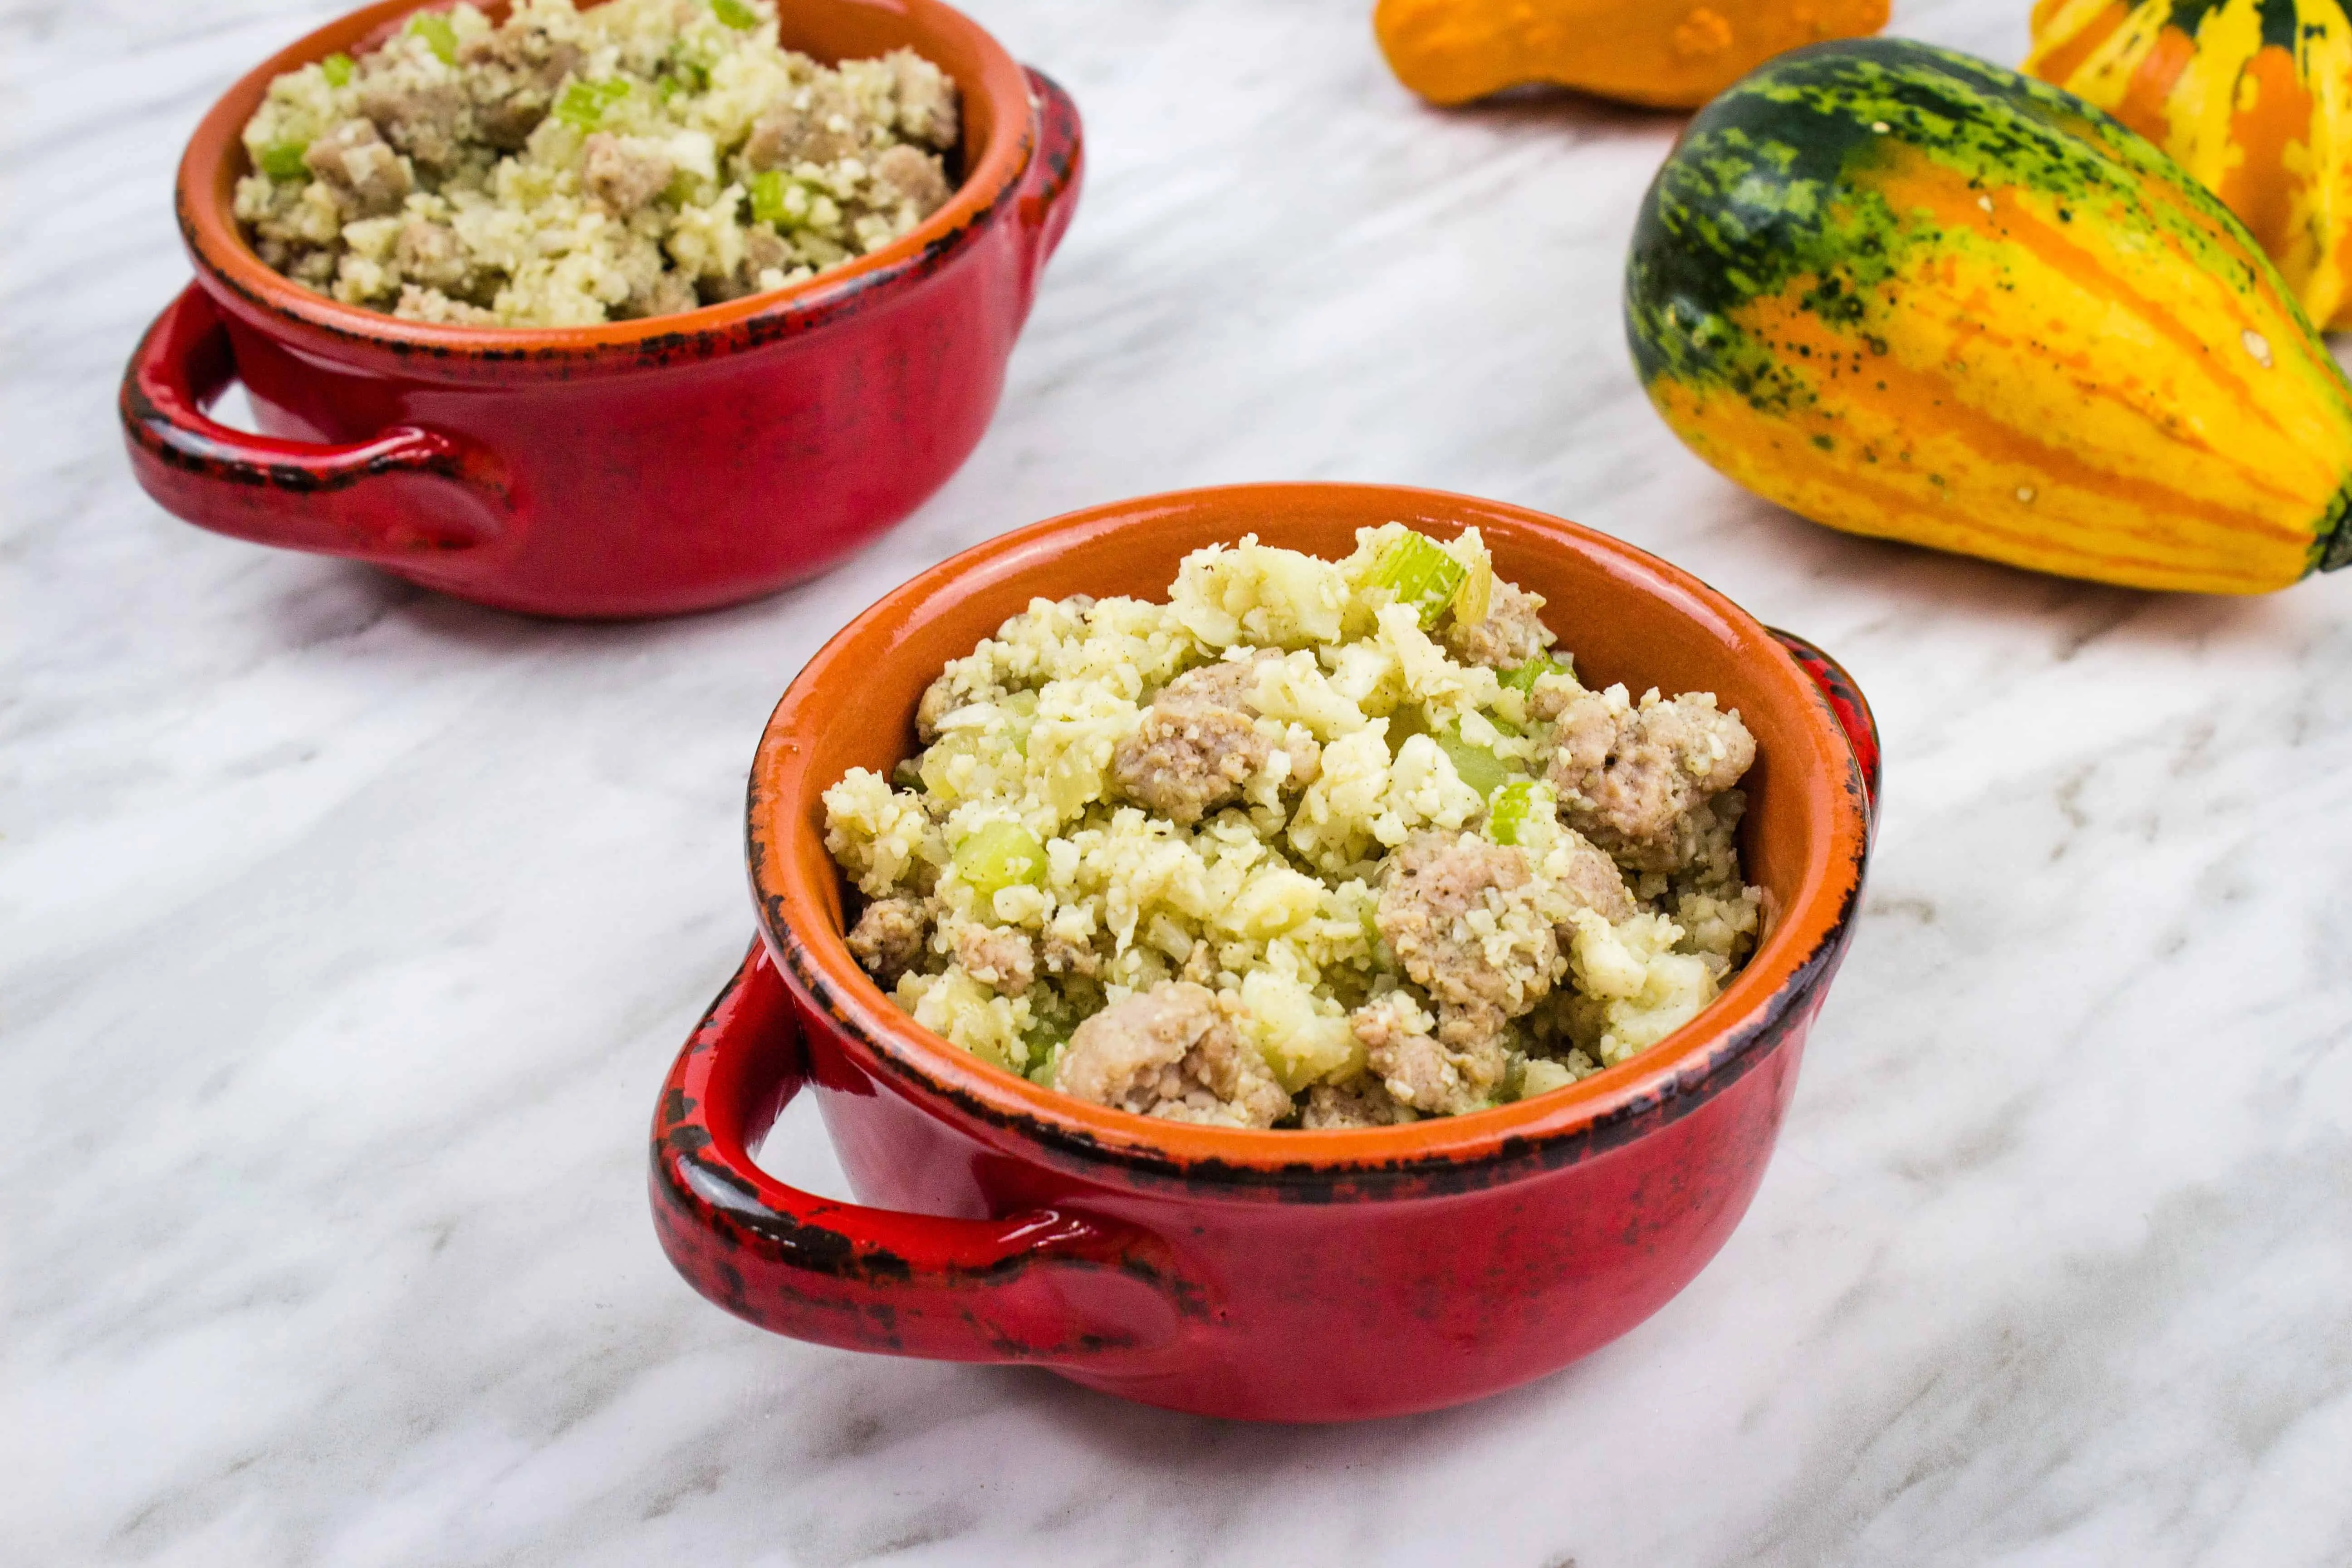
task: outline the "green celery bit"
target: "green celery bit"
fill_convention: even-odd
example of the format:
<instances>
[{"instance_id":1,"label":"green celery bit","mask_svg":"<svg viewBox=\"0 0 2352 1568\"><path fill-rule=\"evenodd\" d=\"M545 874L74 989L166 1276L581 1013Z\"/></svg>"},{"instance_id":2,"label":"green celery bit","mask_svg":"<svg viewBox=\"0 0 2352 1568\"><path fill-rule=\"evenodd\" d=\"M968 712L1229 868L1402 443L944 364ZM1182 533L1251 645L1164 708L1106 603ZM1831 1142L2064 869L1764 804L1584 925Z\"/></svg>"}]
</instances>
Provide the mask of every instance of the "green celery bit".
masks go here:
<instances>
[{"instance_id":1,"label":"green celery bit","mask_svg":"<svg viewBox=\"0 0 2352 1568\"><path fill-rule=\"evenodd\" d=\"M1531 693L1537 680L1546 674L1567 674L1570 667L1553 661L1549 656L1539 655L1534 658L1503 672L1499 678L1501 685L1524 694Z\"/></svg>"},{"instance_id":2,"label":"green celery bit","mask_svg":"<svg viewBox=\"0 0 2352 1568\"><path fill-rule=\"evenodd\" d=\"M1065 1044L1066 1036L1052 1024L1039 1019L1022 1032L1022 1040L1028 1052L1028 1066L1024 1073L1034 1081L1051 1088L1059 1048Z\"/></svg>"},{"instance_id":3,"label":"green celery bit","mask_svg":"<svg viewBox=\"0 0 2352 1568\"><path fill-rule=\"evenodd\" d=\"M338 52L326 57L320 63L323 75L330 85L338 88L347 85L354 76L355 63L350 55Z\"/></svg>"},{"instance_id":4,"label":"green celery bit","mask_svg":"<svg viewBox=\"0 0 2352 1568\"><path fill-rule=\"evenodd\" d=\"M1412 736L1430 733L1423 711L1418 706L1400 706L1389 715L1385 738L1392 757L1399 752Z\"/></svg>"},{"instance_id":5,"label":"green celery bit","mask_svg":"<svg viewBox=\"0 0 2352 1568\"><path fill-rule=\"evenodd\" d=\"M1504 784L1490 799L1487 826L1489 835L1497 844L1517 846L1537 800L1537 786L1533 781L1524 778L1514 778Z\"/></svg>"},{"instance_id":6,"label":"green celery bit","mask_svg":"<svg viewBox=\"0 0 2352 1568\"><path fill-rule=\"evenodd\" d=\"M1037 884L1044 880L1047 863L1040 840L1016 823L993 822L975 829L955 847L952 858L958 876L983 900L990 900L1000 890L1019 884Z\"/></svg>"},{"instance_id":7,"label":"green celery bit","mask_svg":"<svg viewBox=\"0 0 2352 1568\"><path fill-rule=\"evenodd\" d=\"M1034 725L1039 694L1027 690L1017 690L1009 694L1001 705L1013 716L1006 724L1006 731L1016 751L1025 758L1029 735Z\"/></svg>"},{"instance_id":8,"label":"green celery bit","mask_svg":"<svg viewBox=\"0 0 2352 1568\"><path fill-rule=\"evenodd\" d=\"M583 131L593 131L597 127L608 109L627 98L630 86L625 79L614 79L599 82L572 81L559 98L552 111L556 117Z\"/></svg>"},{"instance_id":9,"label":"green celery bit","mask_svg":"<svg viewBox=\"0 0 2352 1568\"><path fill-rule=\"evenodd\" d=\"M1375 562L1366 584L1392 590L1397 602L1415 606L1423 630L1435 626L1467 577L1467 568L1435 542L1418 533L1408 533L1392 542Z\"/></svg>"},{"instance_id":10,"label":"green celery bit","mask_svg":"<svg viewBox=\"0 0 2352 1568\"><path fill-rule=\"evenodd\" d=\"M273 180L288 180L307 179L309 173L304 158L308 143L298 142L278 142L266 146L259 154L257 163L261 172Z\"/></svg>"},{"instance_id":11,"label":"green celery bit","mask_svg":"<svg viewBox=\"0 0 2352 1568\"><path fill-rule=\"evenodd\" d=\"M787 221L786 195L789 187L786 175L781 171L771 170L758 173L751 176L749 186L753 220L781 226Z\"/></svg>"},{"instance_id":12,"label":"green celery bit","mask_svg":"<svg viewBox=\"0 0 2352 1568\"><path fill-rule=\"evenodd\" d=\"M757 26L760 19L757 13L743 0L713 0L712 8L717 17L722 24L734 30L748 30Z\"/></svg>"},{"instance_id":13,"label":"green celery bit","mask_svg":"<svg viewBox=\"0 0 2352 1568\"><path fill-rule=\"evenodd\" d=\"M1469 742L1463 737L1457 721L1436 732L1433 738L1454 764L1457 774L1483 798L1492 795L1510 776L1503 763L1490 751Z\"/></svg>"},{"instance_id":14,"label":"green celery bit","mask_svg":"<svg viewBox=\"0 0 2352 1568\"><path fill-rule=\"evenodd\" d=\"M439 12L422 12L411 18L407 30L425 40L433 54L445 64L455 64L457 46L457 37L454 25L446 15Z\"/></svg>"}]
</instances>

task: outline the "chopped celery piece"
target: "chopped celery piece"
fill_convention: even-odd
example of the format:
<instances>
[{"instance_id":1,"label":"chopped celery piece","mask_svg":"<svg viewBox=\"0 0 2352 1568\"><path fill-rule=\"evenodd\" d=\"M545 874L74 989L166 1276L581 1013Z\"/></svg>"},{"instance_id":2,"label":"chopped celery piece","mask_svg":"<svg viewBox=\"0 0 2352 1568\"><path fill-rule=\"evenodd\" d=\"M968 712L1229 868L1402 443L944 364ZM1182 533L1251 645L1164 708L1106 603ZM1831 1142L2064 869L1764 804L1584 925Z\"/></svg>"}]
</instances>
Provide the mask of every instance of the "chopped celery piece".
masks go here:
<instances>
[{"instance_id":1,"label":"chopped celery piece","mask_svg":"<svg viewBox=\"0 0 2352 1568\"><path fill-rule=\"evenodd\" d=\"M1447 726L1433 737L1454 765L1458 775L1482 797L1491 796L1510 775L1503 763L1490 750L1469 743L1462 735L1457 722Z\"/></svg>"},{"instance_id":2,"label":"chopped celery piece","mask_svg":"<svg viewBox=\"0 0 2352 1568\"><path fill-rule=\"evenodd\" d=\"M1406 742L1412 736L1430 733L1426 720L1421 709L1416 706L1400 706L1389 715L1385 739L1392 757L1400 752Z\"/></svg>"},{"instance_id":3,"label":"chopped celery piece","mask_svg":"<svg viewBox=\"0 0 2352 1568\"><path fill-rule=\"evenodd\" d=\"M1368 586L1390 588L1399 603L1415 606L1423 630L1433 626L1445 611L1467 576L1467 568L1434 542L1418 533L1407 533L1393 541L1376 560L1366 581Z\"/></svg>"},{"instance_id":4,"label":"chopped celery piece","mask_svg":"<svg viewBox=\"0 0 2352 1568\"><path fill-rule=\"evenodd\" d=\"M960 878L984 900L992 899L995 893L1013 885L1042 883L1047 865L1043 847L1035 837L1017 823L993 822L976 828L954 847L953 862Z\"/></svg>"},{"instance_id":5,"label":"chopped celery piece","mask_svg":"<svg viewBox=\"0 0 2352 1568\"><path fill-rule=\"evenodd\" d=\"M1499 678L1501 685L1524 694L1531 693L1537 680L1546 674L1567 674L1570 667L1554 661L1546 655L1539 656L1503 672Z\"/></svg>"},{"instance_id":6,"label":"chopped celery piece","mask_svg":"<svg viewBox=\"0 0 2352 1568\"><path fill-rule=\"evenodd\" d=\"M1473 626L1485 621L1489 614L1493 579L1491 559L1481 551L1474 564L1466 569L1465 581L1451 601L1457 624Z\"/></svg>"},{"instance_id":7,"label":"chopped celery piece","mask_svg":"<svg viewBox=\"0 0 2352 1568\"><path fill-rule=\"evenodd\" d=\"M1016 751L1025 758L1030 733L1034 724L1039 694L1027 690L1017 690L1009 694L1000 705L1012 715L1004 728Z\"/></svg>"},{"instance_id":8,"label":"chopped celery piece","mask_svg":"<svg viewBox=\"0 0 2352 1568\"><path fill-rule=\"evenodd\" d=\"M658 78L659 89L665 101L681 92L700 92L708 88L709 79L709 66L681 46L676 46L661 66Z\"/></svg>"},{"instance_id":9,"label":"chopped celery piece","mask_svg":"<svg viewBox=\"0 0 2352 1568\"><path fill-rule=\"evenodd\" d=\"M323 75L330 85L338 88L347 85L352 79L355 69L355 61L347 54L337 52L326 57L320 63Z\"/></svg>"},{"instance_id":10,"label":"chopped celery piece","mask_svg":"<svg viewBox=\"0 0 2352 1568\"><path fill-rule=\"evenodd\" d=\"M713 12L721 23L734 30L748 30L757 26L760 19L757 13L743 0L713 0Z\"/></svg>"},{"instance_id":11,"label":"chopped celery piece","mask_svg":"<svg viewBox=\"0 0 2352 1568\"><path fill-rule=\"evenodd\" d=\"M307 178L309 172L303 159L308 143L298 142L279 142L269 144L262 150L257 160L259 170L272 180L291 180Z\"/></svg>"},{"instance_id":12,"label":"chopped celery piece","mask_svg":"<svg viewBox=\"0 0 2352 1568\"><path fill-rule=\"evenodd\" d=\"M455 64L458 41L454 25L446 15L437 12L424 12L413 16L406 30L425 40L432 53L445 64Z\"/></svg>"},{"instance_id":13,"label":"chopped celery piece","mask_svg":"<svg viewBox=\"0 0 2352 1568\"><path fill-rule=\"evenodd\" d=\"M1490 799L1487 826L1489 835L1497 844L1517 846L1538 799L1536 783L1525 778L1515 778L1505 783Z\"/></svg>"},{"instance_id":14,"label":"chopped celery piece","mask_svg":"<svg viewBox=\"0 0 2352 1568\"><path fill-rule=\"evenodd\" d=\"M1053 1023L1038 1019L1022 1032L1022 1042L1027 1053L1027 1066L1024 1074L1034 1081L1050 1088L1060 1050L1067 1037Z\"/></svg>"},{"instance_id":15,"label":"chopped celery piece","mask_svg":"<svg viewBox=\"0 0 2352 1568\"><path fill-rule=\"evenodd\" d=\"M583 131L593 131L598 126L607 110L627 97L631 86L624 79L614 79L598 82L572 81L559 98L552 111L557 118Z\"/></svg>"},{"instance_id":16,"label":"chopped celery piece","mask_svg":"<svg viewBox=\"0 0 2352 1568\"><path fill-rule=\"evenodd\" d=\"M788 212L786 203L789 187L787 177L782 171L770 170L758 173L751 176L749 185L750 199L754 220L782 226L787 221Z\"/></svg>"}]
</instances>

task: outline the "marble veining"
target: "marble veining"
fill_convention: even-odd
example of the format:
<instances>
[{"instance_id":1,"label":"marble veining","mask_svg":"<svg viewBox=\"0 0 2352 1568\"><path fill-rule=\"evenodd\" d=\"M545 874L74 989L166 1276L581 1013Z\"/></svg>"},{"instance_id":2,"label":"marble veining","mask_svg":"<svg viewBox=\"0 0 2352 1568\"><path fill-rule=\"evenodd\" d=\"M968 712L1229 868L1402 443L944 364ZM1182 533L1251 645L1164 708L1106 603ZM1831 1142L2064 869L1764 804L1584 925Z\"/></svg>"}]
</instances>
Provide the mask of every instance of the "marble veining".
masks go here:
<instances>
[{"instance_id":1,"label":"marble veining","mask_svg":"<svg viewBox=\"0 0 2352 1568\"><path fill-rule=\"evenodd\" d=\"M1643 402L1621 342L1618 272L1636 202L1679 121L1559 97L1433 113L1386 77L1358 0L972 0L982 21L1076 93L1087 120L1090 187L1016 356L998 421L967 469L885 544L818 584L729 613L635 627L541 625L453 604L359 569L217 540L168 520L129 480L111 409L122 359L186 273L169 219L169 174L194 120L237 71L333 9L307 0L4 0L0 23L0 1097L16 1117L0 1153L0 1561L55 1563L1178 1563L2325 1565L2352 1563L2352 575L2251 602L2168 598L2053 581L1826 532L1740 496L1684 453ZM693 1298L658 1254L645 1209L643 1134L665 1066L749 933L736 815L751 745L775 694L825 636L904 574L1008 526L1115 496L1227 479L1318 477L1402 480L1486 493L1587 520L1681 563L1847 660L1885 722L1889 794L1871 897L1761 1196L1719 1259L1654 1321L1565 1374L1465 1410L1345 1429L1255 1429L1121 1406L1037 1373L862 1359L764 1337ZM1896 30L2016 59L2027 0L1913 0ZM816 1121L796 1107L764 1157L791 1180L842 1190Z\"/></svg>"}]
</instances>

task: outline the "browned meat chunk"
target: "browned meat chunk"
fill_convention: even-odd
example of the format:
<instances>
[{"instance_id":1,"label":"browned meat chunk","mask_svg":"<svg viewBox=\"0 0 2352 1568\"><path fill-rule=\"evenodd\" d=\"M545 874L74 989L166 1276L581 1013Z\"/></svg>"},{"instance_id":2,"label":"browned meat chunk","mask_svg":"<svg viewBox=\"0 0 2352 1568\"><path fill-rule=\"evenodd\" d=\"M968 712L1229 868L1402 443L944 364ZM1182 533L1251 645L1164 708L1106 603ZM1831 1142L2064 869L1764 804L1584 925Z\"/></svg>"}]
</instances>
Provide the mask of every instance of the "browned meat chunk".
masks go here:
<instances>
[{"instance_id":1,"label":"browned meat chunk","mask_svg":"<svg viewBox=\"0 0 2352 1568\"><path fill-rule=\"evenodd\" d=\"M1244 713L1213 709L1185 714L1152 712L1138 734L1122 742L1114 754L1112 777L1128 796L1182 826L1192 826L1209 811L1237 797L1243 784L1261 766L1273 749Z\"/></svg>"},{"instance_id":2,"label":"browned meat chunk","mask_svg":"<svg viewBox=\"0 0 2352 1568\"><path fill-rule=\"evenodd\" d=\"M382 216L396 211L414 187L410 172L393 149L381 139L375 126L367 119L352 119L313 141L304 153L303 162L311 173L336 189L361 216Z\"/></svg>"},{"instance_id":3,"label":"browned meat chunk","mask_svg":"<svg viewBox=\"0 0 2352 1568\"><path fill-rule=\"evenodd\" d=\"M1111 779L1128 796L1181 825L1192 826L1209 811L1239 797L1243 784L1280 749L1257 730L1246 697L1256 678L1252 663L1227 661L1188 671L1158 692L1138 732L1119 744L1112 760ZM1318 758L1307 743L1287 749L1286 787L1302 787L1315 777Z\"/></svg>"},{"instance_id":4,"label":"browned meat chunk","mask_svg":"<svg viewBox=\"0 0 2352 1568\"><path fill-rule=\"evenodd\" d=\"M1560 795L1562 818L1627 868L1671 872L1685 867L1699 850L1705 826L1696 814L1717 795L1737 784L1755 760L1755 742L1737 713L1720 711L1711 694L1688 694L1664 701L1647 696L1638 707L1624 707L1603 692L1572 697L1561 709L1548 776Z\"/></svg>"},{"instance_id":5,"label":"browned meat chunk","mask_svg":"<svg viewBox=\"0 0 2352 1568\"><path fill-rule=\"evenodd\" d=\"M1049 974L1093 978L1099 974L1101 958L1091 946L1049 930L1040 944L1045 968Z\"/></svg>"},{"instance_id":6,"label":"browned meat chunk","mask_svg":"<svg viewBox=\"0 0 2352 1568\"><path fill-rule=\"evenodd\" d=\"M889 898L868 904L848 934L847 943L856 960L886 990L918 962L922 952L929 927L929 912L923 900L908 898Z\"/></svg>"},{"instance_id":7,"label":"browned meat chunk","mask_svg":"<svg viewBox=\"0 0 2352 1568\"><path fill-rule=\"evenodd\" d=\"M454 229L422 217L411 216L403 225L394 242L394 258L404 279L451 293L459 289L467 279L468 266L460 242Z\"/></svg>"},{"instance_id":8,"label":"browned meat chunk","mask_svg":"<svg viewBox=\"0 0 2352 1568\"><path fill-rule=\"evenodd\" d=\"M895 70L898 126L904 133L943 150L955 145L961 131L957 88L952 79L910 50L900 49L887 57Z\"/></svg>"},{"instance_id":9,"label":"browned meat chunk","mask_svg":"<svg viewBox=\"0 0 2352 1568\"><path fill-rule=\"evenodd\" d=\"M653 200L667 187L675 171L668 157L656 149L601 132L589 136L584 144L583 183L588 193L618 216L628 216Z\"/></svg>"},{"instance_id":10,"label":"browned meat chunk","mask_svg":"<svg viewBox=\"0 0 2352 1568\"><path fill-rule=\"evenodd\" d=\"M459 47L458 64L472 68L476 126L483 140L503 151L520 150L551 107L557 88L582 63L582 51L571 42L554 39L538 24L511 21L491 34L468 40Z\"/></svg>"},{"instance_id":11,"label":"browned meat chunk","mask_svg":"<svg viewBox=\"0 0 2352 1568\"><path fill-rule=\"evenodd\" d=\"M1520 666L1546 651L1554 639L1538 616L1545 600L1498 578L1493 584L1486 616L1475 624L1450 623L1441 636L1464 661L1502 670Z\"/></svg>"},{"instance_id":12,"label":"browned meat chunk","mask_svg":"<svg viewBox=\"0 0 2352 1568\"><path fill-rule=\"evenodd\" d=\"M656 316L694 309L699 302L692 282L679 273L665 270L650 277L640 286L633 286L627 304L627 314L638 317Z\"/></svg>"},{"instance_id":13,"label":"browned meat chunk","mask_svg":"<svg viewBox=\"0 0 2352 1568\"><path fill-rule=\"evenodd\" d=\"M1411 978L1440 1005L1440 1036L1458 1047L1498 1037L1505 1020L1528 1011L1549 990L1559 951L1553 933L1521 896L1532 879L1523 851L1471 836L1431 832L1415 836L1390 856L1382 868L1382 887L1375 915L1377 928Z\"/></svg>"},{"instance_id":14,"label":"browned meat chunk","mask_svg":"<svg viewBox=\"0 0 2352 1568\"><path fill-rule=\"evenodd\" d=\"M1035 979L1036 957L1034 943L1026 933L1016 929L966 926L956 933L956 960L967 973L1004 995L1015 995L1027 990Z\"/></svg>"},{"instance_id":15,"label":"browned meat chunk","mask_svg":"<svg viewBox=\"0 0 2352 1568\"><path fill-rule=\"evenodd\" d=\"M876 161L874 174L878 182L893 190L901 203L912 203L919 216L928 217L948 200L950 186L937 157L908 144L898 144L883 152Z\"/></svg>"},{"instance_id":16,"label":"browned meat chunk","mask_svg":"<svg viewBox=\"0 0 2352 1568\"><path fill-rule=\"evenodd\" d=\"M1291 1110L1289 1097L1267 1068L1259 1052L1235 1031L1210 991L1187 982L1164 982L1096 1014L1076 1028L1056 1070L1055 1088L1082 1100L1133 1112L1181 1121L1266 1127Z\"/></svg>"},{"instance_id":17,"label":"browned meat chunk","mask_svg":"<svg viewBox=\"0 0 2352 1568\"><path fill-rule=\"evenodd\" d=\"M787 271L793 266L793 258L787 244L769 226L761 224L746 230L744 236L745 253L742 267L747 279L755 288L761 273L772 269Z\"/></svg>"},{"instance_id":18,"label":"browned meat chunk","mask_svg":"<svg viewBox=\"0 0 2352 1568\"><path fill-rule=\"evenodd\" d=\"M741 153L747 165L755 172L786 168L805 162L825 164L859 153L860 146L847 102L837 85L827 80L810 87L805 106L785 101L769 110L754 121Z\"/></svg>"},{"instance_id":19,"label":"browned meat chunk","mask_svg":"<svg viewBox=\"0 0 2352 1568\"><path fill-rule=\"evenodd\" d=\"M1573 829L1563 829L1572 853L1568 868L1558 879L1587 907L1612 923L1630 918L1639 908L1620 868L1612 858Z\"/></svg>"},{"instance_id":20,"label":"browned meat chunk","mask_svg":"<svg viewBox=\"0 0 2352 1568\"><path fill-rule=\"evenodd\" d=\"M439 171L452 167L458 162L468 106L460 84L454 79L416 86L383 81L362 82L359 107L386 140L421 165Z\"/></svg>"},{"instance_id":21,"label":"browned meat chunk","mask_svg":"<svg viewBox=\"0 0 2352 1568\"><path fill-rule=\"evenodd\" d=\"M1299 1121L1305 1130L1334 1130L1392 1125L1415 1119L1413 1111L1395 1100L1377 1077L1366 1076L1344 1085L1317 1084L1309 1088Z\"/></svg>"},{"instance_id":22,"label":"browned meat chunk","mask_svg":"<svg viewBox=\"0 0 2352 1568\"><path fill-rule=\"evenodd\" d=\"M965 704L966 700L950 675L943 674L932 680L919 701L916 718L918 736L923 745L928 746L936 741L940 733L940 725L949 714Z\"/></svg>"},{"instance_id":23,"label":"browned meat chunk","mask_svg":"<svg viewBox=\"0 0 2352 1568\"><path fill-rule=\"evenodd\" d=\"M1488 1106L1508 1067L1507 1052L1500 1031L1500 1011L1490 1006L1477 1010L1492 1017L1494 1031L1481 1036L1475 1032L1479 1020L1457 1015L1434 1037L1422 1029L1418 1011L1393 995L1369 1004L1351 1016L1351 1028L1367 1051L1368 1066L1393 1101L1414 1110L1439 1114L1459 1114Z\"/></svg>"}]
</instances>

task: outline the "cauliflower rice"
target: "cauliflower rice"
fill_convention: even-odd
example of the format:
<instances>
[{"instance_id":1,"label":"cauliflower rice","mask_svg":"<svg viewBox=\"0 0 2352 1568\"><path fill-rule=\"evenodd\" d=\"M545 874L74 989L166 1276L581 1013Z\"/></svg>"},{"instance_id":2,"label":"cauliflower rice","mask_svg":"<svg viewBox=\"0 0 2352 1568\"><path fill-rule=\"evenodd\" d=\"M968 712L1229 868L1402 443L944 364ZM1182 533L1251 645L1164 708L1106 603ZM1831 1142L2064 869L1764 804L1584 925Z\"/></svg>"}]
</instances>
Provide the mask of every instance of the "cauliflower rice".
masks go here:
<instances>
[{"instance_id":1,"label":"cauliflower rice","mask_svg":"<svg viewBox=\"0 0 2352 1568\"><path fill-rule=\"evenodd\" d=\"M831 68L780 47L771 0L614 0L576 11L571 0L520 0L496 27L470 5L415 14L397 36L357 59L341 54L278 77L242 134L254 171L237 184L234 211L264 262L299 283L343 301L415 320L497 326L572 326L675 312L793 283L893 242L939 209L953 186L942 157L956 149L961 131L957 88L937 67L908 49Z\"/></svg>"},{"instance_id":2,"label":"cauliflower rice","mask_svg":"<svg viewBox=\"0 0 2352 1568\"><path fill-rule=\"evenodd\" d=\"M1551 648L1538 598L1496 578L1475 529L1444 545L1391 523L1359 532L1356 552L1338 563L1244 541L1188 556L1164 605L1129 598L1038 600L937 678L917 715L922 750L888 778L856 768L824 793L828 848L865 900L847 939L859 961L918 1023L986 1059L1083 1100L1171 1120L1255 1127L1357 1128L1471 1110L1554 1089L1633 1057L1695 1016L1753 949L1761 894L1743 882L1735 837L1755 742L1711 695L1587 689Z\"/></svg>"}]
</instances>

